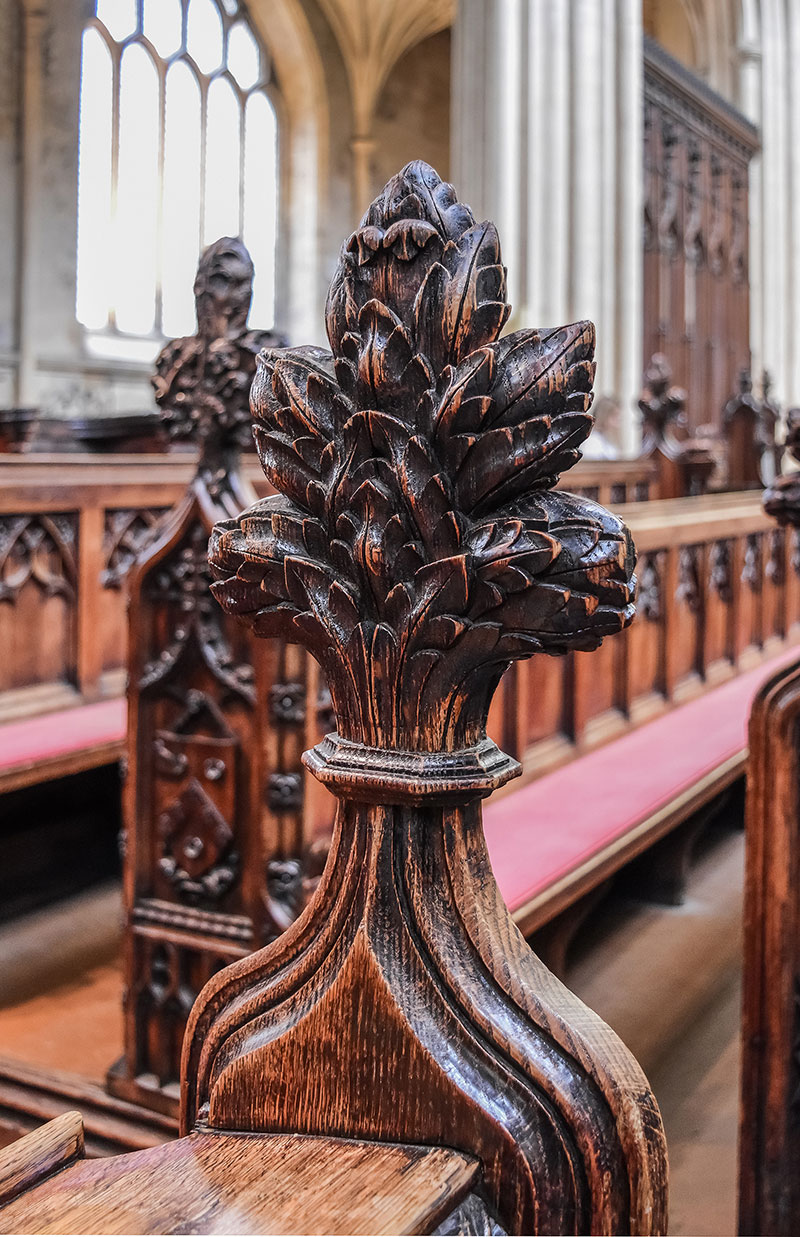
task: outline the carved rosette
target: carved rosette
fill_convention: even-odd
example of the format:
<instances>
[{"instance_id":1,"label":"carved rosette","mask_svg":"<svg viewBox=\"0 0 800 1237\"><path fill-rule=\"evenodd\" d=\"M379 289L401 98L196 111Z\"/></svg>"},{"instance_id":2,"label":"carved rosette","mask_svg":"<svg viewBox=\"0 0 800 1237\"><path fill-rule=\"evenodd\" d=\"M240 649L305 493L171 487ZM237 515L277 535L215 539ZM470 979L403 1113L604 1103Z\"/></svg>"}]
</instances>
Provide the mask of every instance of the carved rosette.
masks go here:
<instances>
[{"instance_id":1,"label":"carved rosette","mask_svg":"<svg viewBox=\"0 0 800 1237\"><path fill-rule=\"evenodd\" d=\"M200 1114L212 1128L278 1130L457 1146L481 1158L488 1222L511 1232L659 1232L665 1225L664 1146L657 1106L639 1069L612 1033L546 971L515 930L494 882L482 834L479 800L519 770L485 735L487 707L503 671L515 658L593 648L632 620L635 583L632 539L619 519L592 502L552 489L591 430L594 332L590 323L499 337L509 313L497 234L491 223L479 223L428 165L413 162L388 184L343 248L326 307L331 353L310 347L261 354L251 396L257 449L276 494L216 527L210 549L217 599L259 633L303 642L326 670L337 728L306 756L307 764L340 798L329 863L307 912L271 947L230 967L208 985L195 1007L185 1040L182 1124L188 1130Z\"/></svg>"}]
</instances>

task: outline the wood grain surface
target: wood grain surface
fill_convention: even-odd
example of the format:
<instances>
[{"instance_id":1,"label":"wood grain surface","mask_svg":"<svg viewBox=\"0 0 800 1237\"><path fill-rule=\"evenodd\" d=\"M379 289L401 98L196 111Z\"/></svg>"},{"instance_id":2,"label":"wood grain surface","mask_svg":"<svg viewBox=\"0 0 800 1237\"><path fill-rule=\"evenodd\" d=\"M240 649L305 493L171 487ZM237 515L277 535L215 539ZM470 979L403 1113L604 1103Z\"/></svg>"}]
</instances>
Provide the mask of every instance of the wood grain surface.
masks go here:
<instances>
[{"instance_id":1,"label":"wood grain surface","mask_svg":"<svg viewBox=\"0 0 800 1237\"><path fill-rule=\"evenodd\" d=\"M800 661L771 677L755 700L750 720L746 818L745 931L739 1172L739 1233L787 1237L800 1227L800 1127L798 1103L800 1092L800 724ZM800 488L795 471L777 479L764 495L764 508L783 525L800 529ZM796 459L800 456L800 418L796 413L790 419L786 445Z\"/></svg>"},{"instance_id":2,"label":"wood grain surface","mask_svg":"<svg viewBox=\"0 0 800 1237\"><path fill-rule=\"evenodd\" d=\"M387 1234L429 1232L461 1202L477 1177L478 1163L454 1151L433 1148L379 1145L333 1139L196 1133L174 1143L101 1161L85 1161L58 1174L0 1211L0 1233L94 1233ZM56 1121L16 1145L42 1138Z\"/></svg>"},{"instance_id":3,"label":"wood grain surface","mask_svg":"<svg viewBox=\"0 0 800 1237\"><path fill-rule=\"evenodd\" d=\"M0 1154L0 1206L10 1202L18 1196L32 1189L41 1181L84 1156L83 1126L80 1113L69 1111L12 1144Z\"/></svg>"}]
</instances>

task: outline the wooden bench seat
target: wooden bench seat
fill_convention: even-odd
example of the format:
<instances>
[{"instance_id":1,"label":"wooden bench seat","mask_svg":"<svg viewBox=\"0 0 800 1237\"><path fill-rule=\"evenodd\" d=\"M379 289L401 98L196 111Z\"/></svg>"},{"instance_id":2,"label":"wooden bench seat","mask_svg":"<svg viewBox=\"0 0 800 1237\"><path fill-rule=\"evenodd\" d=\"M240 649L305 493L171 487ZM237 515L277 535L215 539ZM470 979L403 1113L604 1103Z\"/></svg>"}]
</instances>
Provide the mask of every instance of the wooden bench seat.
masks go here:
<instances>
[{"instance_id":1,"label":"wooden bench seat","mask_svg":"<svg viewBox=\"0 0 800 1237\"><path fill-rule=\"evenodd\" d=\"M782 652L779 656L608 744L488 804L484 810L485 831L494 872L505 901L525 935L534 932L676 827L742 774L747 756L747 724L754 695L775 670L797 660L797 649Z\"/></svg>"},{"instance_id":2,"label":"wooden bench seat","mask_svg":"<svg viewBox=\"0 0 800 1237\"><path fill-rule=\"evenodd\" d=\"M10 722L0 726L0 791L8 791L111 763L122 755L126 731L126 703L123 697L108 700Z\"/></svg>"},{"instance_id":3,"label":"wooden bench seat","mask_svg":"<svg viewBox=\"0 0 800 1237\"><path fill-rule=\"evenodd\" d=\"M83 1131L80 1115L70 1111L17 1143L5 1155L0 1190L0 1233L79 1233L313 1233L382 1234L430 1232L460 1205L478 1177L478 1160L448 1148L373 1143L357 1140L280 1135L233 1134L205 1131L147 1151L100 1161L79 1159Z\"/></svg>"}]
</instances>

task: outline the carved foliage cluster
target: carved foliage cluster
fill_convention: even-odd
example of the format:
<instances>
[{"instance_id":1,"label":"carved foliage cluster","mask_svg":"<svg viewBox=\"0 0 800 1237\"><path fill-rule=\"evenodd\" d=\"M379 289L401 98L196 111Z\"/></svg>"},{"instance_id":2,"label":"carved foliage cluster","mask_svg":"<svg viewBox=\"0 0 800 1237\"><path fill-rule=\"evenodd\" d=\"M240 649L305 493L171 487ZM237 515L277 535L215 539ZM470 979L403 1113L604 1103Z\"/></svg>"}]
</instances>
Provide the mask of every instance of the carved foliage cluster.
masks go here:
<instances>
[{"instance_id":1,"label":"carved foliage cluster","mask_svg":"<svg viewBox=\"0 0 800 1237\"><path fill-rule=\"evenodd\" d=\"M644 375L644 390L639 401L639 407L642 414L642 425L644 442L643 451L647 449L648 441L659 442L663 440L668 430L684 424L687 395L684 389L672 385L672 368L665 355L657 353L652 356Z\"/></svg>"},{"instance_id":2,"label":"carved foliage cluster","mask_svg":"<svg viewBox=\"0 0 800 1237\"><path fill-rule=\"evenodd\" d=\"M783 526L789 526L797 530L800 526L800 472L791 472L779 477L765 490L763 503L765 511ZM800 409L792 408L787 411L786 448L795 460L800 461ZM796 561L798 556L798 538L795 537L792 564L794 569L800 574L800 562Z\"/></svg>"},{"instance_id":3,"label":"carved foliage cluster","mask_svg":"<svg viewBox=\"0 0 800 1237\"><path fill-rule=\"evenodd\" d=\"M696 613L700 610L702 599L702 588L700 579L699 550L697 545L681 546L678 562L676 597L678 601L685 603L691 612Z\"/></svg>"},{"instance_id":4,"label":"carved foliage cluster","mask_svg":"<svg viewBox=\"0 0 800 1237\"><path fill-rule=\"evenodd\" d=\"M246 329L252 295L253 265L247 249L238 238L223 237L207 248L201 258L194 287L198 327L196 335L171 340L158 355L152 385L169 434L172 439L197 438L208 450L251 444L248 395L255 368L256 356L260 348L281 345L281 338L267 331Z\"/></svg>"},{"instance_id":5,"label":"carved foliage cluster","mask_svg":"<svg viewBox=\"0 0 800 1237\"><path fill-rule=\"evenodd\" d=\"M216 529L212 544L217 596L226 608L246 617L258 633L304 641L326 670L343 736L373 744L458 746L476 739L491 689L510 660L537 652L593 647L632 617L632 548L626 528L604 509L551 488L574 462L591 427L594 331L588 322L548 331L525 330L500 338L509 310L495 226L478 222L429 166L414 162L390 182L344 246L326 305L330 353L311 347L261 354L252 393L256 443L266 475L280 493Z\"/></svg>"},{"instance_id":6,"label":"carved foliage cluster","mask_svg":"<svg viewBox=\"0 0 800 1237\"><path fill-rule=\"evenodd\" d=\"M35 583L46 596L62 596L68 601L74 601L77 581L77 515L69 513L61 514L0 515L0 601L14 603L22 590L30 582Z\"/></svg>"},{"instance_id":7,"label":"carved foliage cluster","mask_svg":"<svg viewBox=\"0 0 800 1237\"><path fill-rule=\"evenodd\" d=\"M711 550L709 564L709 587L728 605L733 599L732 559L732 545L730 539L722 539L714 543Z\"/></svg>"}]
</instances>

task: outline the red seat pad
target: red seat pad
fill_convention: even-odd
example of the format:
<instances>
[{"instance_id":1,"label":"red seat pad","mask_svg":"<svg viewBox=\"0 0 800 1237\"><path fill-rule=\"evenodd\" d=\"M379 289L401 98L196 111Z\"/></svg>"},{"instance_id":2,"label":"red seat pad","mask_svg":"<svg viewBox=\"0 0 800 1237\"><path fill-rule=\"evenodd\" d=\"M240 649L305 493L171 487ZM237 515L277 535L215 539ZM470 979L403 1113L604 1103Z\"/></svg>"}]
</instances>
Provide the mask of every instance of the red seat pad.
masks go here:
<instances>
[{"instance_id":1,"label":"red seat pad","mask_svg":"<svg viewBox=\"0 0 800 1237\"><path fill-rule=\"evenodd\" d=\"M798 659L800 649L794 648L688 703L678 706L659 718L485 806L483 823L493 869L505 902L512 912L613 842L747 746L747 727L751 705L758 688L781 666Z\"/></svg>"},{"instance_id":2,"label":"red seat pad","mask_svg":"<svg viewBox=\"0 0 800 1237\"><path fill-rule=\"evenodd\" d=\"M126 733L126 700L122 697L11 722L0 725L0 770L31 765L99 745L124 740Z\"/></svg>"}]
</instances>

